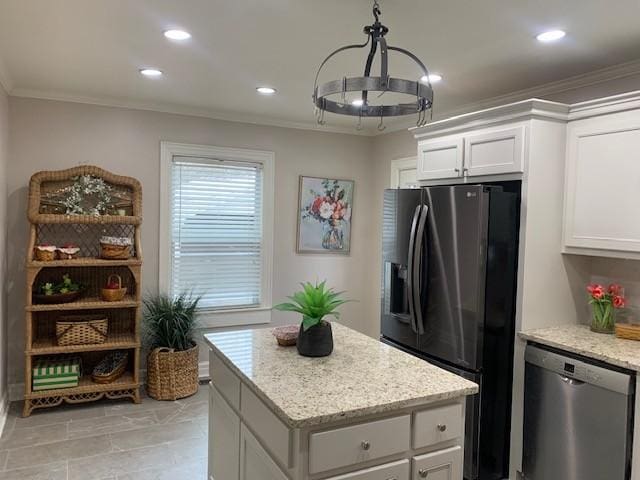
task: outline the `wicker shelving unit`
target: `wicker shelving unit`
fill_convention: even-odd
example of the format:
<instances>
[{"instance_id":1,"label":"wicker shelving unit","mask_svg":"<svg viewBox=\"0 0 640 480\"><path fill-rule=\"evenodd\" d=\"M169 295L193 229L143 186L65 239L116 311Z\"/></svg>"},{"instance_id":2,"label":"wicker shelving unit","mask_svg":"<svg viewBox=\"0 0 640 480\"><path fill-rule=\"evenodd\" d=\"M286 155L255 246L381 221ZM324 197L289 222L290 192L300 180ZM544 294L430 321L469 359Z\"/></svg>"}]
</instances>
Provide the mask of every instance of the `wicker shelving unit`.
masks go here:
<instances>
[{"instance_id":1,"label":"wicker shelving unit","mask_svg":"<svg viewBox=\"0 0 640 480\"><path fill-rule=\"evenodd\" d=\"M136 403L140 403L140 354L141 282L142 254L140 242L141 210L141 185L136 179L116 175L94 166L83 166L60 171L40 172L32 176L29 189L29 206L30 238L26 265L27 289L26 295L25 398L23 415L28 416L36 409L58 406L64 402L72 404L94 401L103 398L130 398ZM80 176L86 175L103 179L114 193L115 208L120 211L120 215L67 215L56 206L55 197ZM81 357L84 373L77 387L33 392L32 387L32 367L39 356L49 356L74 354ZM106 342L97 344L61 346L57 343L55 324L61 315L80 314L102 314L110 321ZM38 304L33 302L33 294L39 284L49 281L58 281L65 273L84 285L86 289L77 301L61 304ZM129 351L129 363L123 376L109 384L94 383L91 379L91 371L107 352L115 350ZM99 240L102 236L129 237L133 239L132 254L130 259L108 260L100 258ZM34 246L44 244L61 245L70 241L80 247L79 258L67 260L37 261L34 256ZM100 291L111 274L119 275L128 290L122 301L108 302L101 300Z\"/></svg>"}]
</instances>

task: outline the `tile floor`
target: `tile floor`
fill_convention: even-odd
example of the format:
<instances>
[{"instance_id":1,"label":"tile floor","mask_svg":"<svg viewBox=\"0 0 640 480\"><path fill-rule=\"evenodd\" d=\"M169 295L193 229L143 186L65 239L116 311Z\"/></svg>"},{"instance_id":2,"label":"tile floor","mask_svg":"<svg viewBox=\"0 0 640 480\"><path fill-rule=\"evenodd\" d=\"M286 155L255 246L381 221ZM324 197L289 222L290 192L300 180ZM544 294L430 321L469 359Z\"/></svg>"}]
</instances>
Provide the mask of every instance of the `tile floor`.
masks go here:
<instances>
[{"instance_id":1,"label":"tile floor","mask_svg":"<svg viewBox=\"0 0 640 480\"><path fill-rule=\"evenodd\" d=\"M146 397L139 406L124 400L104 401L75 406L65 406L34 412L29 418L21 418L21 403L12 403L6 426L0 440L0 479L7 480L205 480L207 459L207 426L208 404L205 386L201 385L197 395L174 402L159 402Z\"/></svg>"}]
</instances>

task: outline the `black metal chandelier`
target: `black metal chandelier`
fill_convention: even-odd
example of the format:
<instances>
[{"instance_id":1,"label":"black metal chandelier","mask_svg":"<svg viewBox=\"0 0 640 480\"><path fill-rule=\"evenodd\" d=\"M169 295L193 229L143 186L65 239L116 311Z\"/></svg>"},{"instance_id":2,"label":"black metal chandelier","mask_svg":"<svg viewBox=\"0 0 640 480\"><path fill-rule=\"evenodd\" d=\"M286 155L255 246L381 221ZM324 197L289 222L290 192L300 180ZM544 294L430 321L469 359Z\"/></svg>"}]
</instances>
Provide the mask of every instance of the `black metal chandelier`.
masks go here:
<instances>
[{"instance_id":1,"label":"black metal chandelier","mask_svg":"<svg viewBox=\"0 0 640 480\"><path fill-rule=\"evenodd\" d=\"M332 52L321 64L315 77L313 97L317 122L321 125L325 124L325 112L358 117L357 129L362 129L362 118L379 118L378 130L384 130L384 117L402 116L413 114L417 115L417 126L425 125L427 118L427 112L431 110L433 103L433 91L429 78L428 70L418 57L404 49L388 45L385 36L390 30L380 22L381 11L377 0L374 0L373 9L374 23L364 27L364 32L368 37L366 43L343 46ZM345 77L318 85L318 78L325 64L338 53L351 49L366 48L370 43L370 48L362 77ZM388 72L388 50L403 54L413 60L418 66L421 72L417 81L391 77ZM416 98L412 102L384 105L375 105L368 103L371 92L377 92L379 97L388 91ZM371 68L378 49L380 53L380 76L371 76ZM361 92L361 98L355 102L349 103L346 98L347 92ZM335 96L339 96L337 100L331 99Z\"/></svg>"}]
</instances>

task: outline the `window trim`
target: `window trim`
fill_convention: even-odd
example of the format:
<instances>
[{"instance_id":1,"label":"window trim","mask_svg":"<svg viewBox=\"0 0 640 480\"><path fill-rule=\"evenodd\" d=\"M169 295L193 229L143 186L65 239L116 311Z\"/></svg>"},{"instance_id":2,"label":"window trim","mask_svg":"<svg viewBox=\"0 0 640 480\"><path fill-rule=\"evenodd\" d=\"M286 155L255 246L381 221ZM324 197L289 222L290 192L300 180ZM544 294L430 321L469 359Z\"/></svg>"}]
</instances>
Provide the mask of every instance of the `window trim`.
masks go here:
<instances>
[{"instance_id":1,"label":"window trim","mask_svg":"<svg viewBox=\"0 0 640 480\"><path fill-rule=\"evenodd\" d=\"M169 292L172 265L171 258L171 168L174 157L195 157L199 159L225 160L237 162L261 163L263 168L263 244L261 305L249 308L236 308L213 310L202 309L198 315L202 328L209 328L267 323L271 322L272 296L273 249L275 177L274 172L275 157L273 152L245 149L169 142L164 141L160 142L160 173L159 254L158 258L159 272L159 292Z\"/></svg>"}]
</instances>

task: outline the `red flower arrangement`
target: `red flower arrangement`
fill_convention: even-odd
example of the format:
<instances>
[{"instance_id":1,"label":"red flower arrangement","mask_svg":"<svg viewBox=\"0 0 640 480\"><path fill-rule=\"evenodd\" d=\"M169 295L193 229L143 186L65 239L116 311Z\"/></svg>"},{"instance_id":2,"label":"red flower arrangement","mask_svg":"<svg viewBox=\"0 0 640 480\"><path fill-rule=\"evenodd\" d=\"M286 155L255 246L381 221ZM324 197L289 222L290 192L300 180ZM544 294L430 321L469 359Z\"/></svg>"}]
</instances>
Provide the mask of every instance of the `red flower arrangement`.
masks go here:
<instances>
[{"instance_id":1,"label":"red flower arrangement","mask_svg":"<svg viewBox=\"0 0 640 480\"><path fill-rule=\"evenodd\" d=\"M591 284L587 286L587 291L590 296L589 303L593 308L593 312L591 330L602 333L612 333L614 330L615 317L614 310L622 308L626 305L626 301L623 287L617 284L611 284L606 288L599 284Z\"/></svg>"}]
</instances>

